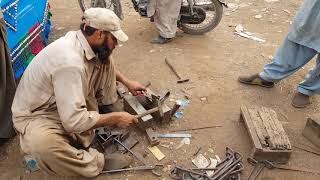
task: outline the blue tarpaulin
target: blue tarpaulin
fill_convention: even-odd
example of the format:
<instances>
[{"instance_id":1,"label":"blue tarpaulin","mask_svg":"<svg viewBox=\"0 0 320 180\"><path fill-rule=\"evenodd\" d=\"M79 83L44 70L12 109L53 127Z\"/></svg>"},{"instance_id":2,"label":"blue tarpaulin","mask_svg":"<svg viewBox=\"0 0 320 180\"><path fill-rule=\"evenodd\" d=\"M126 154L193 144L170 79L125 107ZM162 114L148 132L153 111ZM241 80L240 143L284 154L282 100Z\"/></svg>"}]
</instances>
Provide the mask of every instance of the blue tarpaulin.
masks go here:
<instances>
[{"instance_id":1,"label":"blue tarpaulin","mask_svg":"<svg viewBox=\"0 0 320 180\"><path fill-rule=\"evenodd\" d=\"M49 5L47 0L0 0L0 4L4 17L6 24L6 28L8 36L9 47L11 51L11 55L13 62L13 67L15 74L16 78L20 78L25 69L35 55L43 49L46 44L48 39L48 35L50 31L49 10Z\"/></svg>"}]
</instances>

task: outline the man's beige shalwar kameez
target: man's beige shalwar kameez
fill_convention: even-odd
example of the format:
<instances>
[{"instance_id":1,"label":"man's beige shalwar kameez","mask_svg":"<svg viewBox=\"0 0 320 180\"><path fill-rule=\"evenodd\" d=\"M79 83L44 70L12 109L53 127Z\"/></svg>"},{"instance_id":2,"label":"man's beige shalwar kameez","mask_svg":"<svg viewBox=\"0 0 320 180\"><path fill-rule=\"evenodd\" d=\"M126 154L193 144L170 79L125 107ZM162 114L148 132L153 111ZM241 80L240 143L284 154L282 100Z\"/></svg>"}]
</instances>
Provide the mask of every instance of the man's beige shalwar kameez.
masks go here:
<instances>
[{"instance_id":1,"label":"man's beige shalwar kameez","mask_svg":"<svg viewBox=\"0 0 320 180\"><path fill-rule=\"evenodd\" d=\"M98 102L102 104L112 104L117 100L116 89L116 77L112 61L108 64L102 64L97 60L95 55L81 31L68 33L63 37L52 43L43 50L35 57L26 70L18 86L16 94L12 106L14 126L19 133L21 146L24 153L32 155L38 163L40 169L50 174L68 176L78 176L93 177L98 175L104 167L104 155L96 150L88 147L94 137L94 131L90 129L96 124L100 117L98 110Z\"/></svg>"}]
</instances>

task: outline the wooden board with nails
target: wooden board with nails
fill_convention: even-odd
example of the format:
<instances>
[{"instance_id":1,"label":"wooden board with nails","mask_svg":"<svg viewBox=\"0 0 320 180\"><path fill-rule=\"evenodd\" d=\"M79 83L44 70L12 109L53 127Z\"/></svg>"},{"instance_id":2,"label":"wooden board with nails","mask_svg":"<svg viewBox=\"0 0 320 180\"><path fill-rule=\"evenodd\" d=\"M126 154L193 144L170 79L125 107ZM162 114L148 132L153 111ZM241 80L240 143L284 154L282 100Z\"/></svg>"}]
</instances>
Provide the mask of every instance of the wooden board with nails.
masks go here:
<instances>
[{"instance_id":1,"label":"wooden board with nails","mask_svg":"<svg viewBox=\"0 0 320 180\"><path fill-rule=\"evenodd\" d=\"M289 139L284 130L281 123L278 119L275 111L269 108L263 107L253 107L241 106L241 119L245 124L249 135L253 143L253 148L252 155L254 159L261 160L267 160L279 163L287 163L289 159L292 152L292 148Z\"/></svg>"}]
</instances>

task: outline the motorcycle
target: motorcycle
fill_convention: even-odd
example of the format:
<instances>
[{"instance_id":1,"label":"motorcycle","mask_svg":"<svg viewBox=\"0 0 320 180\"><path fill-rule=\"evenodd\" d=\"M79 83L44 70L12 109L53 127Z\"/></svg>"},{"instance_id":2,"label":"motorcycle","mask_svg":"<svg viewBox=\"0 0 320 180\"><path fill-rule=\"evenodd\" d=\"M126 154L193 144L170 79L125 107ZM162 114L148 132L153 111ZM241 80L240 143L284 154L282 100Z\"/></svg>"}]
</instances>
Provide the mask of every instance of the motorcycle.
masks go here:
<instances>
[{"instance_id":1,"label":"motorcycle","mask_svg":"<svg viewBox=\"0 0 320 180\"><path fill-rule=\"evenodd\" d=\"M183 0L181 6L177 27L183 31L188 34L196 35L200 35L208 32L214 29L220 22L222 17L223 11L223 6L227 7L225 0ZM80 7L83 11L91 7L101 7L110 9L115 12L118 17L123 20L122 6L120 0L78 0ZM137 12L143 17L147 17L147 9L149 0L132 0L132 3L135 10Z\"/></svg>"}]
</instances>

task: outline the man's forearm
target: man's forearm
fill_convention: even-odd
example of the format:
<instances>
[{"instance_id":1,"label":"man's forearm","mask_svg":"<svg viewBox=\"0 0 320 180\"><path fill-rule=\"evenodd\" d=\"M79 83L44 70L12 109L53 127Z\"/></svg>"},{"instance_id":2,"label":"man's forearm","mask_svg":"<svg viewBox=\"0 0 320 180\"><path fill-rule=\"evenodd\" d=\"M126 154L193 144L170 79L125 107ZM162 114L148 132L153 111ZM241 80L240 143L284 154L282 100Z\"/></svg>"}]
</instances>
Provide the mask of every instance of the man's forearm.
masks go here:
<instances>
[{"instance_id":1,"label":"man's forearm","mask_svg":"<svg viewBox=\"0 0 320 180\"><path fill-rule=\"evenodd\" d=\"M100 115L100 119L98 121L91 129L94 129L105 126L112 126L116 124L118 118L119 118L117 114L118 113L109 113L105 114L102 114Z\"/></svg>"},{"instance_id":2,"label":"man's forearm","mask_svg":"<svg viewBox=\"0 0 320 180\"><path fill-rule=\"evenodd\" d=\"M126 86L127 86L127 85L130 80L123 75L117 68L115 68L116 78L116 80L120 82Z\"/></svg>"}]
</instances>

